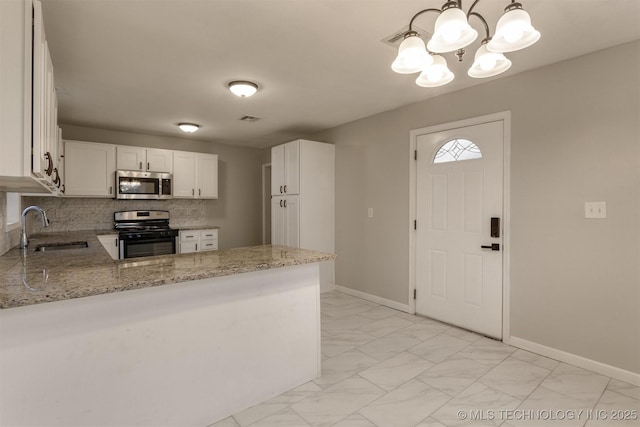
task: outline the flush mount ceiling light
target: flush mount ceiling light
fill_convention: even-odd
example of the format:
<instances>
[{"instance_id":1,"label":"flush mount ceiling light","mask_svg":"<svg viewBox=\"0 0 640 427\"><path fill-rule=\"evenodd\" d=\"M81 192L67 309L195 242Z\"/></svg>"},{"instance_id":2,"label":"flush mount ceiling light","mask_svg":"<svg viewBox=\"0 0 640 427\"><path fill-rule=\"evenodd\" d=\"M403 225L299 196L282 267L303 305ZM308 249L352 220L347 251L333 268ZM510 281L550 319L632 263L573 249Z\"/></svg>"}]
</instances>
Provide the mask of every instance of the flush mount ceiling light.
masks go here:
<instances>
[{"instance_id":1,"label":"flush mount ceiling light","mask_svg":"<svg viewBox=\"0 0 640 427\"><path fill-rule=\"evenodd\" d=\"M192 133L196 132L199 128L200 126L196 124L190 123L179 123L178 126L183 132L188 133Z\"/></svg>"},{"instance_id":2,"label":"flush mount ceiling light","mask_svg":"<svg viewBox=\"0 0 640 427\"><path fill-rule=\"evenodd\" d=\"M502 53L516 51L530 46L540 39L540 33L533 28L530 17L523 9L521 4L514 0L505 8L505 12L497 24L495 35L491 37L488 24L484 17L473 9L481 0L474 0L466 14L462 8L463 0L450 0L439 9L425 9L417 13L411 18L408 29L398 50L398 54L391 67L395 72L403 74L421 73L415 83L422 87L437 87L448 83L455 78L447 66L446 59L440 53L454 52L459 61L463 61L464 49L477 39L478 32L470 26L469 20L472 16L478 19L483 25L486 35L475 55L474 62L468 72L469 77L484 78L497 75L509 69L512 63ZM427 12L438 13L433 34L426 46L416 31L412 30L414 19Z\"/></svg>"},{"instance_id":3,"label":"flush mount ceiling light","mask_svg":"<svg viewBox=\"0 0 640 427\"><path fill-rule=\"evenodd\" d=\"M249 81L233 81L228 84L229 89L232 93L239 97L249 97L256 93L258 89L257 84Z\"/></svg>"}]
</instances>

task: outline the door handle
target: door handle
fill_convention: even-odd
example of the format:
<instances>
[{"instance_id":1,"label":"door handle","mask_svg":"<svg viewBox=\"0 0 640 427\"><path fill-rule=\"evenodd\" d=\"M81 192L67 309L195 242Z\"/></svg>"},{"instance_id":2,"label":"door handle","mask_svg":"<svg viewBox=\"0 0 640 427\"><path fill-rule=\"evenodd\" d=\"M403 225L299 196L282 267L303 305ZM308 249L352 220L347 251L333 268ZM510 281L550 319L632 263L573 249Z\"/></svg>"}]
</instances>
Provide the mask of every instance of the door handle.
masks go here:
<instances>
[{"instance_id":1,"label":"door handle","mask_svg":"<svg viewBox=\"0 0 640 427\"><path fill-rule=\"evenodd\" d=\"M500 244L496 243L494 243L490 245L482 245L481 248L484 249L490 249L493 251L499 251L500 249Z\"/></svg>"}]
</instances>

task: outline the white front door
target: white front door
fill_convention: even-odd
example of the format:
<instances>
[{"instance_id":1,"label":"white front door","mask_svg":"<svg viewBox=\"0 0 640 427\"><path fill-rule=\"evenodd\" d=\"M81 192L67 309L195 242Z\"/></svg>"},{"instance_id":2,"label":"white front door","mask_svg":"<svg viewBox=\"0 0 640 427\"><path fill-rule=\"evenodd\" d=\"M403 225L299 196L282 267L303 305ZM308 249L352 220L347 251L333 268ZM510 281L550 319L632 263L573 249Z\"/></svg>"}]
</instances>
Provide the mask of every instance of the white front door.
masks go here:
<instances>
[{"instance_id":1,"label":"white front door","mask_svg":"<svg viewBox=\"0 0 640 427\"><path fill-rule=\"evenodd\" d=\"M487 123L419 135L417 139L417 168L416 305L417 313L497 338L502 338L502 270L503 166L504 123L500 120ZM495 227L498 221L499 237L495 237ZM492 220L495 225L492 238Z\"/></svg>"}]
</instances>

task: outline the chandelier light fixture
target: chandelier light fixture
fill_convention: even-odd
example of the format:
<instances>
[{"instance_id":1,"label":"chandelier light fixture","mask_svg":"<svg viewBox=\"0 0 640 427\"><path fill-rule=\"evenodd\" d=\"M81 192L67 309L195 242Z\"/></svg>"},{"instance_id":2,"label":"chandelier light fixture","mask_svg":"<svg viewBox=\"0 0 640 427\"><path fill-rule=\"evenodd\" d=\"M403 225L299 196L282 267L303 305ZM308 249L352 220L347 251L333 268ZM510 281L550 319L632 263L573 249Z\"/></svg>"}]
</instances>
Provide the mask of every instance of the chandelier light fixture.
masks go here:
<instances>
[{"instance_id":1,"label":"chandelier light fixture","mask_svg":"<svg viewBox=\"0 0 640 427\"><path fill-rule=\"evenodd\" d=\"M436 87L445 85L454 79L454 75L448 68L446 60L441 54L454 51L459 61L463 61L464 49L477 39L479 33L468 23L473 16L483 24L486 35L475 54L473 63L468 72L469 77L484 78L495 76L508 70L512 64L503 53L516 51L530 46L539 40L541 34L532 26L529 14L522 8L522 4L513 0L505 9L497 24L495 33L492 37L486 19L474 9L481 0L474 0L466 14L462 8L462 0L450 0L439 9L431 8L422 10L413 16L398 50L398 54L391 67L393 71L402 74L421 73L416 80L417 85L423 87ZM413 28L414 19L427 12L433 12L438 14L435 24L433 35L426 45Z\"/></svg>"}]
</instances>

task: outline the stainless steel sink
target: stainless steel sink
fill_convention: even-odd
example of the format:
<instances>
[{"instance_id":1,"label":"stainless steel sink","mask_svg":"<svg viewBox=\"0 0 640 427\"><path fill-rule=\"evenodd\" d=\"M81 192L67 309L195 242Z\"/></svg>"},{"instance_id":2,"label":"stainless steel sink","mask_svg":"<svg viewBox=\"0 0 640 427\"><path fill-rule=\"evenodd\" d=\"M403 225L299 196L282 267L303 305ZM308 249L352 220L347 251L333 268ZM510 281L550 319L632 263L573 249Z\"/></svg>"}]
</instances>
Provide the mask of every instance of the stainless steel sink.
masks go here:
<instances>
[{"instance_id":1,"label":"stainless steel sink","mask_svg":"<svg viewBox=\"0 0 640 427\"><path fill-rule=\"evenodd\" d=\"M35 246L35 251L51 251L73 249L77 249L88 248L88 244L87 241L76 241L72 242L48 243Z\"/></svg>"}]
</instances>

